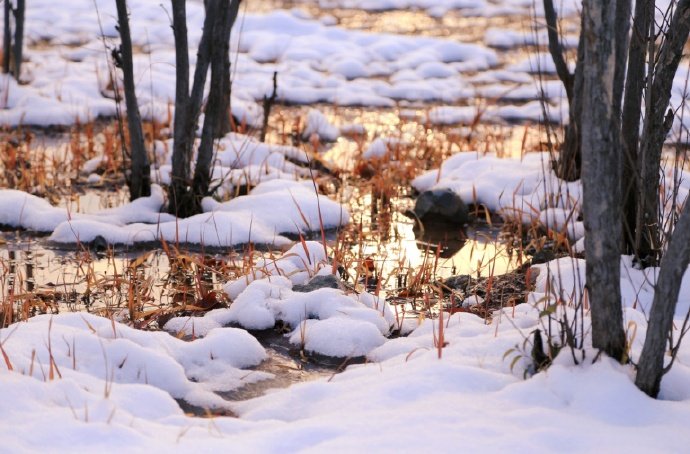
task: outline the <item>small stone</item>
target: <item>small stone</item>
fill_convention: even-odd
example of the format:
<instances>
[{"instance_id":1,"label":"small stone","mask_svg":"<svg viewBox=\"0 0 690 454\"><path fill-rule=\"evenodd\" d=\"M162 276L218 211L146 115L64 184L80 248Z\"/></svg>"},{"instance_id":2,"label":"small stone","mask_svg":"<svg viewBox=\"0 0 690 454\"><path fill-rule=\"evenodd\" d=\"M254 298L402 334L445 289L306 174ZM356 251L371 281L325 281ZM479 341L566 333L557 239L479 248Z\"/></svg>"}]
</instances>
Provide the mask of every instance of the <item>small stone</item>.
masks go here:
<instances>
[{"instance_id":1,"label":"small stone","mask_svg":"<svg viewBox=\"0 0 690 454\"><path fill-rule=\"evenodd\" d=\"M313 277L308 283L299 285L301 284L294 285L292 289L293 291L306 293L322 288L332 288L344 290L344 287L339 277L330 273L329 275L318 275Z\"/></svg>"},{"instance_id":2,"label":"small stone","mask_svg":"<svg viewBox=\"0 0 690 454\"><path fill-rule=\"evenodd\" d=\"M542 249L533 253L532 255L531 262L533 264L539 264L546 263L555 259L556 255L553 250L549 249Z\"/></svg>"},{"instance_id":3,"label":"small stone","mask_svg":"<svg viewBox=\"0 0 690 454\"><path fill-rule=\"evenodd\" d=\"M469 209L462 199L454 192L449 189L437 189L423 192L417 199L414 210L415 215L420 219L430 218L461 225L467 224L470 220Z\"/></svg>"}]
</instances>

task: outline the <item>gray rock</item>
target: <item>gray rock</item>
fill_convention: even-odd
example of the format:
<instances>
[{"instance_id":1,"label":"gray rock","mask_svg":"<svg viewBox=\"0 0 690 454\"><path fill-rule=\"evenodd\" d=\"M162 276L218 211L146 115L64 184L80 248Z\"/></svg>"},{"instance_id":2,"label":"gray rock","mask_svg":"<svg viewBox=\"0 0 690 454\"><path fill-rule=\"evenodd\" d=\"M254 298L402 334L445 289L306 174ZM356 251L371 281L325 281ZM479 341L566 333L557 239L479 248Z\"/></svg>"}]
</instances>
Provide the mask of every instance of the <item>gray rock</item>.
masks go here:
<instances>
[{"instance_id":1,"label":"gray rock","mask_svg":"<svg viewBox=\"0 0 690 454\"><path fill-rule=\"evenodd\" d=\"M300 284L293 286L292 290L298 292L302 292L306 293L322 288L327 288L344 289L341 279L338 276L331 274L327 275L318 275L313 277L308 283L300 285Z\"/></svg>"},{"instance_id":2,"label":"gray rock","mask_svg":"<svg viewBox=\"0 0 690 454\"><path fill-rule=\"evenodd\" d=\"M430 219L448 222L461 225L467 224L470 220L469 209L462 199L455 193L449 189L439 189L422 192L417 199L414 210L415 215L420 219L425 220L425 218Z\"/></svg>"},{"instance_id":3,"label":"gray rock","mask_svg":"<svg viewBox=\"0 0 690 454\"><path fill-rule=\"evenodd\" d=\"M474 281L476 282L476 279L474 279L469 275L460 275L456 276L447 277L443 282L444 285L452 289L464 291L468 291L467 290L470 284Z\"/></svg>"}]
</instances>

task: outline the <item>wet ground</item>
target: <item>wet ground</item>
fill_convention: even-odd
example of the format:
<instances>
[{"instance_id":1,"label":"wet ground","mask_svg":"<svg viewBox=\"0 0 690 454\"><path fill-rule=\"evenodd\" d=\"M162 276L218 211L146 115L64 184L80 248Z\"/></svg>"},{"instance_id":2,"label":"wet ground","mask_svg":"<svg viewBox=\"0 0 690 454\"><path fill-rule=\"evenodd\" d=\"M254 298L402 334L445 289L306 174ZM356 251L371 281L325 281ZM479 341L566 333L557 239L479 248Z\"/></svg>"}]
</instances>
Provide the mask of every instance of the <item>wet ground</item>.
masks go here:
<instances>
[{"instance_id":1,"label":"wet ground","mask_svg":"<svg viewBox=\"0 0 690 454\"><path fill-rule=\"evenodd\" d=\"M331 245L341 249L347 284L356 290L378 291L402 305L433 292L428 285L454 275L498 276L521 267L529 258L520 248L521 240L496 217L477 208L475 223L466 227L422 228L404 213L414 205L414 195L408 181L423 170L436 167L452 153L470 150L514 156L548 147L545 129L537 125L479 122L469 126L430 126L428 119L430 104L402 102L394 109L342 108L330 106L275 106L271 118L268 142L289 143L310 149L314 144L294 142L309 108L316 107L336 125L362 124L367 133L342 137L332 144L319 144L317 152L330 171L322 180L323 192L348 205L353 218L349 227L332 238ZM241 274L246 265L246 249L207 255L181 250L174 253L160 248L153 250L55 250L48 245L44 235L7 231L0 233L0 291L5 305L17 309L14 315L5 310L0 320L6 322L36 314L83 310L110 315L143 328L157 329L167 314L195 314L186 307L192 304L205 310L228 304L219 292L222 283ZM92 130L79 126L67 131L9 131L3 155L4 170L20 162L40 163L40 167L21 167L2 185L21 188L49 198L56 205L67 207L71 212L89 212L122 204L127 199L118 162L118 144L114 126L104 122ZM500 27L523 31L531 28L529 18L467 18L457 11L436 19L421 11L393 11L373 13L338 9L328 10L293 2L315 17L332 16L339 25L347 28L445 37L466 42L481 42L487 27ZM263 336L271 358L256 369L276 375L274 379L248 386L227 395L231 399L243 399L260 395L268 389L335 373L342 364L318 362L289 350L278 336ZM360 155L372 140L381 135L398 137L411 143L399 166L365 167ZM82 165L95 155L109 155L111 164L98 170L105 177L91 183ZM502 65L524 58L533 48L504 51ZM287 3L272 1L249 2L253 10L268 10Z\"/></svg>"}]
</instances>

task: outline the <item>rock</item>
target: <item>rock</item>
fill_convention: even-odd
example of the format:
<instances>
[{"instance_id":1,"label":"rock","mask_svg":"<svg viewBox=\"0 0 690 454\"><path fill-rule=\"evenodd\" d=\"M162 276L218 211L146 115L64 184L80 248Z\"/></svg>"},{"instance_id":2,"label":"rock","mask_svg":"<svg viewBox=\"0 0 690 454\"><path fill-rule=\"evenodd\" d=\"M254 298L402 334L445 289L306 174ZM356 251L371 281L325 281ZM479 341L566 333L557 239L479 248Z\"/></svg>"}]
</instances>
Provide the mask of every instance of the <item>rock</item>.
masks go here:
<instances>
[{"instance_id":1,"label":"rock","mask_svg":"<svg viewBox=\"0 0 690 454\"><path fill-rule=\"evenodd\" d=\"M422 220L429 219L429 218L461 225L467 224L470 220L469 210L467 206L459 196L449 189L437 189L423 192L417 199L414 210L415 215Z\"/></svg>"},{"instance_id":2,"label":"rock","mask_svg":"<svg viewBox=\"0 0 690 454\"><path fill-rule=\"evenodd\" d=\"M101 235L97 235L89 244L89 248L93 251L97 253L102 253L108 250L109 244L107 240Z\"/></svg>"},{"instance_id":3,"label":"rock","mask_svg":"<svg viewBox=\"0 0 690 454\"><path fill-rule=\"evenodd\" d=\"M318 275L313 277L308 283L300 285L294 285L292 289L293 291L306 293L322 288L332 288L344 290L344 287L341 280L338 276L331 274L327 275Z\"/></svg>"},{"instance_id":4,"label":"rock","mask_svg":"<svg viewBox=\"0 0 690 454\"><path fill-rule=\"evenodd\" d=\"M531 263L534 264L539 264L546 263L555 259L556 255L553 250L549 249L542 249L538 251L536 251L532 254Z\"/></svg>"},{"instance_id":5,"label":"rock","mask_svg":"<svg viewBox=\"0 0 690 454\"><path fill-rule=\"evenodd\" d=\"M444 280L443 284L448 287L455 290L467 291L470 284L473 280L470 275L460 275L456 276L452 276Z\"/></svg>"}]
</instances>

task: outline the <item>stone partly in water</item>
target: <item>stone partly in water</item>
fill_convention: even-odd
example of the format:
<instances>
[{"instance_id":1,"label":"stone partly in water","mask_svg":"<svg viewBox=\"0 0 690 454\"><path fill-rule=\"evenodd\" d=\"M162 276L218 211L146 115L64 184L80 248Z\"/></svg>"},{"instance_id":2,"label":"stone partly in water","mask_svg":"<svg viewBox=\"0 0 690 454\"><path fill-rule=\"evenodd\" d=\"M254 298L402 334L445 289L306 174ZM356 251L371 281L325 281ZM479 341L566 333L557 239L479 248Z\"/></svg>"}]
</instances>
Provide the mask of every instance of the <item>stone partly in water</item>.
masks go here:
<instances>
[{"instance_id":1,"label":"stone partly in water","mask_svg":"<svg viewBox=\"0 0 690 454\"><path fill-rule=\"evenodd\" d=\"M445 293L453 293L457 302L462 302L463 307L476 306L479 301L476 297L481 298L481 303L485 304L485 308L488 312L484 315L488 315L493 311L525 302L528 293L533 290L540 269L525 264L510 273L488 277L475 277L468 275L451 276L438 283ZM468 298L467 305L463 305Z\"/></svg>"},{"instance_id":2,"label":"stone partly in water","mask_svg":"<svg viewBox=\"0 0 690 454\"><path fill-rule=\"evenodd\" d=\"M417 199L414 210L416 217L424 222L430 220L462 225L469 223L470 219L469 209L460 197L454 192L448 189L437 189L423 192Z\"/></svg>"},{"instance_id":3,"label":"stone partly in water","mask_svg":"<svg viewBox=\"0 0 690 454\"><path fill-rule=\"evenodd\" d=\"M89 248L94 252L98 253L102 253L108 250L109 244L107 240L101 235L97 235L89 244Z\"/></svg>"}]
</instances>

